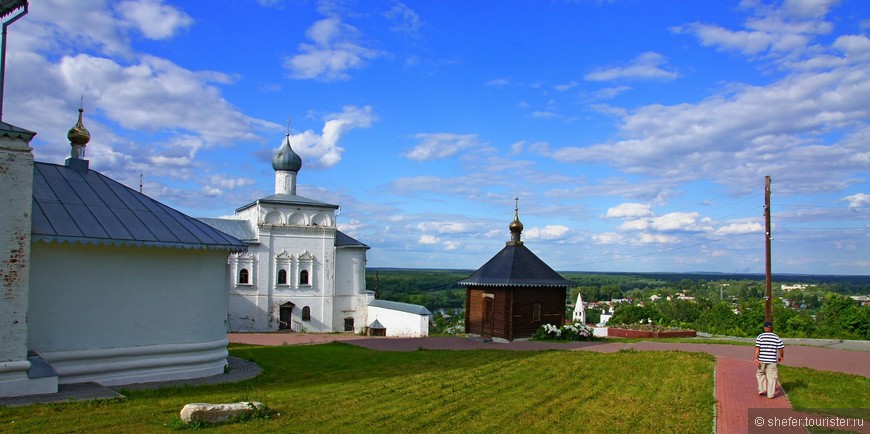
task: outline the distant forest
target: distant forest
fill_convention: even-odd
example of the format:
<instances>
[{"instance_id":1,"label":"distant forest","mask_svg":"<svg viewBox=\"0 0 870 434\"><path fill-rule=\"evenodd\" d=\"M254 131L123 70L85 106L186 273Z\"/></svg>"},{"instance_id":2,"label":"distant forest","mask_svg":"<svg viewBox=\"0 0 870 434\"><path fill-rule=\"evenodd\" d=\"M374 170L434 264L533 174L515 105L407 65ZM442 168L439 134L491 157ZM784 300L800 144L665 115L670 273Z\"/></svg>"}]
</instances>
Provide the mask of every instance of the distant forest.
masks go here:
<instances>
[{"instance_id":1,"label":"distant forest","mask_svg":"<svg viewBox=\"0 0 870 434\"><path fill-rule=\"evenodd\" d=\"M654 294L665 296L680 292L708 299L712 301L729 300L737 301L761 297L763 295L765 276L761 274L689 273L610 273L588 272L561 272L562 276L577 284L570 293L575 299L578 292L582 293L585 301L590 302L624 298L646 298ZM465 291L457 282L471 275L474 270L374 268L366 270L366 285L368 290L375 291L379 299L389 300L423 305L433 312L439 309L455 309L464 307ZM773 295L782 297L787 294L780 290L781 285L807 284L809 288L791 294L796 295L811 308L828 292L846 295L870 295L870 275L852 276L773 274L772 281Z\"/></svg>"},{"instance_id":2,"label":"distant forest","mask_svg":"<svg viewBox=\"0 0 870 434\"><path fill-rule=\"evenodd\" d=\"M580 293L585 302L609 301L615 299L633 299L634 304L618 303L611 324L651 321L657 324L733 336L753 336L759 332L764 315L765 276L760 274L676 273L597 273L561 272L562 276L575 283L567 292L566 319L570 319L573 305ZM847 295L870 295L870 276L788 275L772 275L773 314L780 336L837 339L870 339L870 306L860 306ZM463 315L457 315L465 302L465 288L457 284L472 274L470 270L395 269L373 268L366 272L367 289L375 291L379 299L424 305L435 314L435 332L440 333L451 328L461 331ZM591 308L587 310L587 321L594 324L599 321L602 310ZM667 300L668 295L692 296L692 300ZM661 298L654 302L651 298L654 294Z\"/></svg>"}]
</instances>

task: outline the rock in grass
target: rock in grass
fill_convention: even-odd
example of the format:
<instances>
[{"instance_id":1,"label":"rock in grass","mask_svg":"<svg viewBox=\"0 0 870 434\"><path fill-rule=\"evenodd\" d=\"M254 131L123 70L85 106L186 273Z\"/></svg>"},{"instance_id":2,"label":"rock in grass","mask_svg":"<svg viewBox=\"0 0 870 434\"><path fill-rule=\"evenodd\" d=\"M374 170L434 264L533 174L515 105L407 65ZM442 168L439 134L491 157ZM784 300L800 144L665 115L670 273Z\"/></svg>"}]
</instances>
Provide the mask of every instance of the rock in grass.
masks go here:
<instances>
[{"instance_id":1,"label":"rock in grass","mask_svg":"<svg viewBox=\"0 0 870 434\"><path fill-rule=\"evenodd\" d=\"M203 422L213 424L223 423L252 413L258 410L264 409L264 405L259 402L240 402L236 403L219 404L199 403L193 403L185 405L180 412L180 417L182 421L186 423L197 422Z\"/></svg>"}]
</instances>

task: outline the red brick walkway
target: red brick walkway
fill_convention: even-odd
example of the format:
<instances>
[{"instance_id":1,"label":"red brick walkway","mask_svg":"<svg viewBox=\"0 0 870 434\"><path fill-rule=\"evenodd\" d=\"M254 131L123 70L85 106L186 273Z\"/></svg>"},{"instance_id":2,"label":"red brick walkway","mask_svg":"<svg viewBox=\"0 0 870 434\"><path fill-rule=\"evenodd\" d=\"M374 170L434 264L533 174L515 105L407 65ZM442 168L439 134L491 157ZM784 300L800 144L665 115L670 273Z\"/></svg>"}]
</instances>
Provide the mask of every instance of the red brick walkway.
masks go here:
<instances>
[{"instance_id":1,"label":"red brick walkway","mask_svg":"<svg viewBox=\"0 0 870 434\"><path fill-rule=\"evenodd\" d=\"M716 406L716 432L721 434L748 433L750 428L750 410L756 415L782 417L786 415L802 418L806 415L792 411L790 402L781 387L777 386L777 394L773 400L757 394L757 389L753 359L754 347L741 345L644 342L631 343L591 342L559 343L516 341L506 344L486 342L456 337L398 338L367 338L362 336L333 334L282 334L276 333L258 334L229 334L231 342L265 345L283 345L321 343L336 340L346 340L350 344L380 351L413 351L421 349L463 350L486 349L519 350L541 350L556 349L613 352L629 348L640 351L670 351L703 352L714 355L717 359L715 392ZM840 372L870 377L870 352L852 351L818 347L790 346L786 348L784 365ZM752 426L752 433L807 433L804 428L777 427L773 430ZM858 432L870 432L870 427L864 427Z\"/></svg>"}]
</instances>

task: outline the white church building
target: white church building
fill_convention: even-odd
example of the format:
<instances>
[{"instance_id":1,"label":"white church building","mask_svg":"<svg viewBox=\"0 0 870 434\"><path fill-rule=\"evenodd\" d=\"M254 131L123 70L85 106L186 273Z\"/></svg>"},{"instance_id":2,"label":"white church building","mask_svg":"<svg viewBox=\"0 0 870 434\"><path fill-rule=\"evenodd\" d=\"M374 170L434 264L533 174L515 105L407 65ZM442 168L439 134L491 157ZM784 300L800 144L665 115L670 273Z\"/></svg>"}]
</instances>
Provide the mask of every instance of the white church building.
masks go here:
<instances>
[{"instance_id":1,"label":"white church building","mask_svg":"<svg viewBox=\"0 0 870 434\"><path fill-rule=\"evenodd\" d=\"M361 332L368 324L368 306L374 299L374 292L366 290L365 277L367 246L336 229L336 212L339 206L296 195L296 181L303 160L291 149L289 132L271 162L275 173L275 193L238 208L230 218L201 218L203 222L248 243L248 252L230 255L228 322L231 332L287 330L297 332ZM427 330L417 332L426 336Z\"/></svg>"}]
</instances>

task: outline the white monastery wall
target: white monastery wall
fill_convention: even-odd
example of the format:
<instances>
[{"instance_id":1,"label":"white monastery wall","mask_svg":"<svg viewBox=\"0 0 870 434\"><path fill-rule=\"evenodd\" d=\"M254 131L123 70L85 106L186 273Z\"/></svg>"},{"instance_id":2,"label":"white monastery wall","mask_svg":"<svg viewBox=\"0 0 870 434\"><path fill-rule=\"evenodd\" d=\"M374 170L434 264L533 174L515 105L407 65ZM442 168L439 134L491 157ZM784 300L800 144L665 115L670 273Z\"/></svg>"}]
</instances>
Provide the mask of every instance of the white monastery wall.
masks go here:
<instances>
[{"instance_id":1,"label":"white monastery wall","mask_svg":"<svg viewBox=\"0 0 870 434\"><path fill-rule=\"evenodd\" d=\"M183 250L167 248L138 248L38 242L33 245L33 271L31 285L31 309L39 314L30 316L29 340L31 348L39 353L59 372L61 383L95 381L106 385L196 377L223 373L227 355L226 322L227 302L222 277L227 276L225 251Z\"/></svg>"}]
</instances>

